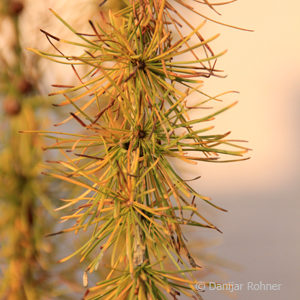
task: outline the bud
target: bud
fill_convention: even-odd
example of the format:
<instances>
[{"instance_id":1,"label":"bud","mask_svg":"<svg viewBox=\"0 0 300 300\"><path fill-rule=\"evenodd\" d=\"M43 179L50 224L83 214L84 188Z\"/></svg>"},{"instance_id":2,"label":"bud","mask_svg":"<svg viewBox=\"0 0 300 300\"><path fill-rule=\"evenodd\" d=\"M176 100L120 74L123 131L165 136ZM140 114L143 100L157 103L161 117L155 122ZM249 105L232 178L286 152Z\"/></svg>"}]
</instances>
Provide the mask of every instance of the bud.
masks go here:
<instances>
[{"instance_id":1,"label":"bud","mask_svg":"<svg viewBox=\"0 0 300 300\"><path fill-rule=\"evenodd\" d=\"M22 79L21 77L17 83L17 87L18 91L22 94L26 94L32 91L33 87L31 83L23 77Z\"/></svg>"},{"instance_id":2,"label":"bud","mask_svg":"<svg viewBox=\"0 0 300 300\"><path fill-rule=\"evenodd\" d=\"M13 97L9 96L5 98L3 104L3 111L4 111L6 115L11 116L15 116L19 114L21 110L21 105L17 99Z\"/></svg>"},{"instance_id":3,"label":"bud","mask_svg":"<svg viewBox=\"0 0 300 300\"><path fill-rule=\"evenodd\" d=\"M16 16L20 14L23 10L24 6L22 2L17 0L14 0L10 1L10 2L8 6L8 11L11 15Z\"/></svg>"}]
</instances>

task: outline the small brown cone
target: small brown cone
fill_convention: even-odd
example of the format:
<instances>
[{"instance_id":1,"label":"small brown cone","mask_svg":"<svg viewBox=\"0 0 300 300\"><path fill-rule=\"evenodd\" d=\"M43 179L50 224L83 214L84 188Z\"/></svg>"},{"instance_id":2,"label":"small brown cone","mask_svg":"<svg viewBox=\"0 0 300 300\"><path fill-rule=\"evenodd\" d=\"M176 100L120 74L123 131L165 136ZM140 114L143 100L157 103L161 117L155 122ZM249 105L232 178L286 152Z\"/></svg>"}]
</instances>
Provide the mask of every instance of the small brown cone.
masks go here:
<instances>
[{"instance_id":1,"label":"small brown cone","mask_svg":"<svg viewBox=\"0 0 300 300\"><path fill-rule=\"evenodd\" d=\"M32 91L33 87L31 83L27 80L24 78L20 78L17 84L17 87L20 93L22 94L26 94Z\"/></svg>"},{"instance_id":2,"label":"small brown cone","mask_svg":"<svg viewBox=\"0 0 300 300\"><path fill-rule=\"evenodd\" d=\"M19 101L16 98L9 96L5 98L3 102L3 110L6 115L10 116L14 116L18 115L21 111L21 105Z\"/></svg>"},{"instance_id":3,"label":"small brown cone","mask_svg":"<svg viewBox=\"0 0 300 300\"><path fill-rule=\"evenodd\" d=\"M24 6L22 1L14 0L10 1L10 2L8 6L8 12L13 16L18 16L23 10Z\"/></svg>"}]
</instances>

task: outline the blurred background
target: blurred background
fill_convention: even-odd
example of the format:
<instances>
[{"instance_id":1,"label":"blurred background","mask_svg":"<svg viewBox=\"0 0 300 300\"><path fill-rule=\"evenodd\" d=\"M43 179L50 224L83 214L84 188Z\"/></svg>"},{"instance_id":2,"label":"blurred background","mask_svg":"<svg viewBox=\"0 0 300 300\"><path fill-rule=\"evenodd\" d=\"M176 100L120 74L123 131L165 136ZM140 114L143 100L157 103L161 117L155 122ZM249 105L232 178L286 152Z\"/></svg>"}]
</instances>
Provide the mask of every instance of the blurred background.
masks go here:
<instances>
[{"instance_id":1,"label":"blurred background","mask_svg":"<svg viewBox=\"0 0 300 300\"><path fill-rule=\"evenodd\" d=\"M248 140L248 146L254 150L249 153L251 160L227 164L200 164L196 169L185 170L186 176L192 172L197 175L200 169L202 178L192 185L202 193L212 197L215 203L229 210L229 213L215 215L211 217L224 233L219 238L215 232L207 232L206 237L219 240L220 244L208 249L216 254L239 265L236 270L226 271L226 276L220 282L248 283L246 282L282 283L282 289L276 292L248 291L244 289L236 295L237 299L248 300L262 299L266 300L299 299L300 289L298 282L300 275L300 246L299 231L300 209L300 161L299 157L300 101L300 22L299 13L300 5L298 1L283 2L278 0L252 1L241 0L220 8L221 18L212 13L208 14L221 22L255 30L251 33L237 30L210 23L205 26L207 34L222 33L215 45L216 52L227 49L228 53L219 59L217 66L225 71L228 77L224 79L208 79L205 84L206 89L214 94L227 90L236 90L241 93L233 98L240 100L237 105L215 119L216 132L232 130L231 138L240 138ZM207 291L204 296L209 300L226 299L225 295L214 291ZM203 238L204 234L200 233L195 236Z\"/></svg>"},{"instance_id":2,"label":"blurred background","mask_svg":"<svg viewBox=\"0 0 300 300\"><path fill-rule=\"evenodd\" d=\"M197 254L197 243L204 240L209 241L208 254L203 254L203 263L209 261L225 267L221 272L218 267L206 280L216 280L216 274L220 282L246 283L251 282L275 283L282 284L281 291L247 291L246 287L237 294L224 294L214 291L206 291L203 296L207 300L227 299L227 296L243 300L267 300L298 299L300 294L298 281L300 277L300 264L299 259L300 247L299 232L300 208L299 200L300 192L299 182L300 172L299 146L300 78L300 21L299 14L300 4L296 0L285 3L278 0L253 1L240 0L231 4L219 7L220 17L206 8L205 13L218 21L254 30L254 32L247 32L226 27L208 21L204 29L205 36L210 36L218 32L222 34L213 44L216 53L225 49L229 50L227 54L219 59L217 66L228 76L224 79L212 78L205 80L205 90L211 94L216 94L228 90L240 91L238 95L229 96L225 105L239 99L239 104L225 113L218 116L214 122L218 133L231 130L231 138L248 140L247 145L254 150L249 153L251 160L227 164L211 164L201 163L196 167L178 166L182 173L182 177L191 178L200 174L201 179L190 184L201 193L211 197L216 204L228 209L228 213L221 213L204 206L200 207L205 210L211 221L223 231L222 235L215 232L203 230L190 234L191 251ZM21 46L45 49L50 46L45 37L37 31L41 28L65 38L68 32L59 25L47 8L52 7L66 20L84 31L87 19L93 18L98 2L93 0L59 1L50 0L44 1L27 0L25 8L19 20L21 24L20 40ZM67 85L69 80L63 68L45 60L37 61L26 53L28 65L36 64L38 72L29 68L25 69L33 79L43 74L38 88L46 94L49 90L50 84L62 81ZM13 25L3 17L0 23L0 46L2 50L8 46L12 36ZM11 53L6 51L6 60L11 66L15 59ZM191 14L194 24L200 23L202 19ZM85 20L79 17L83 12L87 15Z\"/></svg>"}]
</instances>

